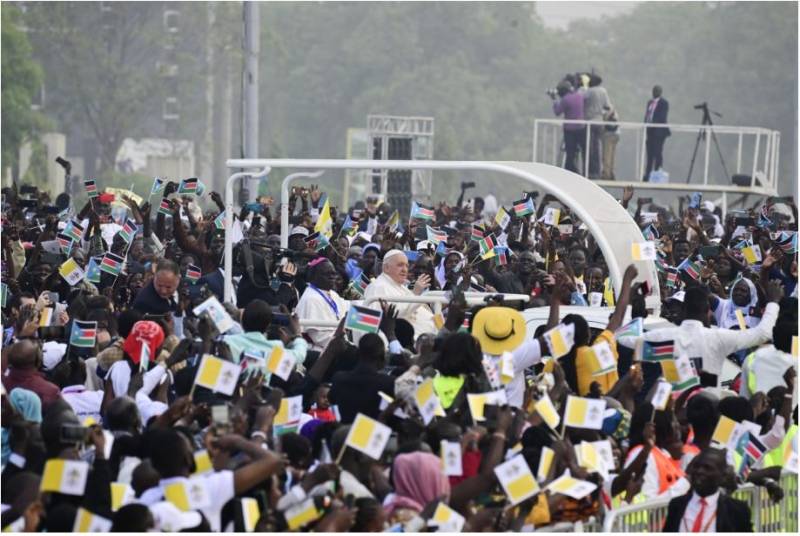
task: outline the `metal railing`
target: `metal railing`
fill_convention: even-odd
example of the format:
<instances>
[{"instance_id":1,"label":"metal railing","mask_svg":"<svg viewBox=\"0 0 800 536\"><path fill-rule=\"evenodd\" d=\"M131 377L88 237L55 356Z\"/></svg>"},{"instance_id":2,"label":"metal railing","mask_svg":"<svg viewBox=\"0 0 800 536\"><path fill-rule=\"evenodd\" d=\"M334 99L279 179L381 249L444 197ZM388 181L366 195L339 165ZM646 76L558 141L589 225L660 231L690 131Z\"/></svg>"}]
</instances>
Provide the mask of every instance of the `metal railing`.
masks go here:
<instances>
[{"instance_id":1,"label":"metal railing","mask_svg":"<svg viewBox=\"0 0 800 536\"><path fill-rule=\"evenodd\" d=\"M595 181L601 186L620 187L632 185L643 187L642 178L645 174L648 128L668 127L672 133L664 148L674 147L664 167L672 170L669 184L647 183L646 188L653 189L746 193L777 195L779 166L780 132L758 127L740 127L715 125L660 124L633 122L611 122L592 120L537 119L534 122L532 149L533 161L563 167L566 158L562 148L563 126L569 124L592 126L617 126L618 141L616 151L620 179ZM586 157L593 142L591 128L585 128L585 150L579 171L588 178L590 159ZM698 136L702 135L691 179L687 184L687 175L677 175L676 161L688 171L690 162ZM722 176L710 166L719 164L720 156L716 148L711 147L717 139L721 153L734 157L722 169ZM751 178L751 186L734 186L727 174L748 174ZM597 160L602 168L602 148Z\"/></svg>"},{"instance_id":2,"label":"metal railing","mask_svg":"<svg viewBox=\"0 0 800 536\"><path fill-rule=\"evenodd\" d=\"M736 490L732 496L747 503L750 510L754 532L781 532L796 533L798 529L798 475L791 473L783 473L780 480L780 485L784 492L784 498L778 502L773 501L765 488L747 484ZM607 511L603 523L603 532L662 532L671 496Z\"/></svg>"}]
</instances>

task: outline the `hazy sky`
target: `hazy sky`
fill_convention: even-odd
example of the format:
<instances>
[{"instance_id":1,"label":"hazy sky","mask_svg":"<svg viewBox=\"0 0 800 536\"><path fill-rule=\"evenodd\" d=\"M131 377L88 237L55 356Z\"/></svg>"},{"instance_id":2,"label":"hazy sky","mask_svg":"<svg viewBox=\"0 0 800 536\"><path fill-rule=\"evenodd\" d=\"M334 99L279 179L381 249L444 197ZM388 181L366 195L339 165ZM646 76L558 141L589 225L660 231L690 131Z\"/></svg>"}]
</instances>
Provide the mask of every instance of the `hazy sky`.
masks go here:
<instances>
[{"instance_id":1,"label":"hazy sky","mask_svg":"<svg viewBox=\"0 0 800 536\"><path fill-rule=\"evenodd\" d=\"M538 13L546 25L551 27L566 28L569 23L580 18L593 18L607 15L611 16L619 14L632 9L638 2L620 2L600 1L596 2L582 1L537 1L536 4Z\"/></svg>"}]
</instances>

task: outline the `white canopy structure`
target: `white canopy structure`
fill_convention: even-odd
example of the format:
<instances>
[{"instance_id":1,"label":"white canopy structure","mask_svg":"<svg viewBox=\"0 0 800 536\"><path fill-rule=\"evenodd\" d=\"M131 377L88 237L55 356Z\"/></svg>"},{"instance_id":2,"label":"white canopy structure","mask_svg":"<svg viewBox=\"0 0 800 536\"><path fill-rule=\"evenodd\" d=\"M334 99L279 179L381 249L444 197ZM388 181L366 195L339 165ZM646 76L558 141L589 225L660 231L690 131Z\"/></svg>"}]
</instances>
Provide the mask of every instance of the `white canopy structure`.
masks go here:
<instances>
[{"instance_id":1,"label":"white canopy structure","mask_svg":"<svg viewBox=\"0 0 800 536\"><path fill-rule=\"evenodd\" d=\"M224 268L225 284L225 301L229 301L233 293L232 282L232 264L233 186L236 179L247 177L265 177L272 168L312 170L341 169L411 169L492 172L502 173L527 181L536 189L551 194L568 207L586 225L603 253L614 288L620 288L625 267L633 261L631 244L645 241L637 224L623 207L609 194L591 181L564 169L545 164L525 162L449 161L421 161L293 159L229 159L226 167L246 170L233 174L227 181L225 195L226 215L225 260ZM661 301L656 267L654 261L635 261L639 272L638 281L648 281L652 293L647 299L647 307L659 313ZM281 190L281 245L285 248L288 242L289 225L288 203L290 182L308 174L296 173L285 178Z\"/></svg>"}]
</instances>

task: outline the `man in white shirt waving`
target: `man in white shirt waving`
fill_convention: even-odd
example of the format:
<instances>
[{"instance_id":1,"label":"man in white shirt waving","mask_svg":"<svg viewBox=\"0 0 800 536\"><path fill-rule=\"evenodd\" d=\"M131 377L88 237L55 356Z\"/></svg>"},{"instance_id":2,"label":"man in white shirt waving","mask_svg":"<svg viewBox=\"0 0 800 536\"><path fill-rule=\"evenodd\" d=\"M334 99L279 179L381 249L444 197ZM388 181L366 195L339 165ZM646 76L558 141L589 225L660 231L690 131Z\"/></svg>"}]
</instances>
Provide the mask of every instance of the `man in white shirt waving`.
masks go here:
<instances>
[{"instance_id":1,"label":"man in white shirt waving","mask_svg":"<svg viewBox=\"0 0 800 536\"><path fill-rule=\"evenodd\" d=\"M404 251L394 249L387 252L383 259L383 273L370 284L365 291L364 300L367 301L376 297L383 298L390 302L392 298L401 297L419 296L430 287L430 275L422 274L416 281L412 291L405 287L408 275L409 263ZM415 339L425 333L436 333L437 330L433 321L433 314L427 304L411 303L394 303L399 317L407 321L413 325Z\"/></svg>"}]
</instances>

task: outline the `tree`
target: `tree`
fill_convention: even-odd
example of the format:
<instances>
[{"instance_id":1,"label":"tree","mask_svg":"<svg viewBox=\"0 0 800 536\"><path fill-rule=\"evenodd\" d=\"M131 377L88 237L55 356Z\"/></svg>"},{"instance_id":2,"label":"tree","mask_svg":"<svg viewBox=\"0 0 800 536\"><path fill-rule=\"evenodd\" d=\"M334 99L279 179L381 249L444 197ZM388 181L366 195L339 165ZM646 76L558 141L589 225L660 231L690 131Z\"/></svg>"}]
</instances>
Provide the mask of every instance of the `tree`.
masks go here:
<instances>
[{"instance_id":1,"label":"tree","mask_svg":"<svg viewBox=\"0 0 800 536\"><path fill-rule=\"evenodd\" d=\"M156 114L160 118L163 81L155 72L155 63L165 38L161 29L162 6L157 3L137 3L115 2L110 3L76 2L60 3L31 3L26 6L26 23L32 30L32 40L45 66L48 77L48 86L58 88L48 106L56 114L62 126L76 122L88 128L99 145L102 174L114 170L117 153L124 138L140 133Z\"/></svg>"},{"instance_id":2,"label":"tree","mask_svg":"<svg viewBox=\"0 0 800 536\"><path fill-rule=\"evenodd\" d=\"M17 172L19 148L27 140L32 139L37 132L47 124L41 114L30 107L33 99L40 89L42 78L41 68L33 59L31 46L25 33L20 28L20 13L15 6L6 5L2 6L2 74L3 78L1 102L2 112L2 168L11 167Z\"/></svg>"}]
</instances>

